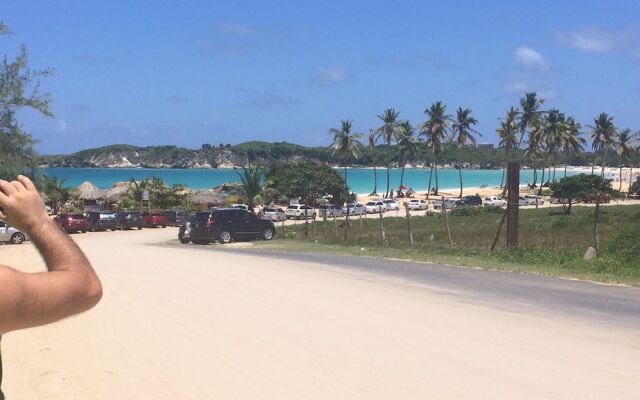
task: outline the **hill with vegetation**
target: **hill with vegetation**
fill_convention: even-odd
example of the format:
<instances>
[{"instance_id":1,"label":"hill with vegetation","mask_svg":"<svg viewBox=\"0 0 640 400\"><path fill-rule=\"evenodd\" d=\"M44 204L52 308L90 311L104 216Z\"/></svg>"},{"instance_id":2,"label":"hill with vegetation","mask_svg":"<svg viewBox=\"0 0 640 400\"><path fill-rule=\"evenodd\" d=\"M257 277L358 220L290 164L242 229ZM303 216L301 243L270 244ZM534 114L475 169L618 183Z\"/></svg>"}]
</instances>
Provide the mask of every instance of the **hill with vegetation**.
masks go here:
<instances>
[{"instance_id":1,"label":"hill with vegetation","mask_svg":"<svg viewBox=\"0 0 640 400\"><path fill-rule=\"evenodd\" d=\"M259 141L251 141L235 145L223 144L217 145L203 144L199 150L169 145L163 146L136 146L125 144L117 144L84 150L68 155L45 155L40 157L40 164L50 167L102 167L106 168L123 167L167 168L227 168L243 166L249 163L261 163L266 164L276 162L283 163L309 161L327 165L339 165L341 162L330 147L309 147L286 142L271 143ZM446 144L438 160L439 164L462 165L466 168L501 168L505 158L504 149L486 147L465 146L461 147L451 144ZM376 166L398 165L398 145L380 145L375 148L375 162ZM373 158L368 148L361 147L357 158L351 158L348 162L351 167L370 167L374 165ZM407 160L408 164L416 167L429 165L432 155L425 147L419 154ZM573 165L588 165L592 157L591 153L580 153L572 156L568 161ZM610 164L616 165L612 155Z\"/></svg>"}]
</instances>

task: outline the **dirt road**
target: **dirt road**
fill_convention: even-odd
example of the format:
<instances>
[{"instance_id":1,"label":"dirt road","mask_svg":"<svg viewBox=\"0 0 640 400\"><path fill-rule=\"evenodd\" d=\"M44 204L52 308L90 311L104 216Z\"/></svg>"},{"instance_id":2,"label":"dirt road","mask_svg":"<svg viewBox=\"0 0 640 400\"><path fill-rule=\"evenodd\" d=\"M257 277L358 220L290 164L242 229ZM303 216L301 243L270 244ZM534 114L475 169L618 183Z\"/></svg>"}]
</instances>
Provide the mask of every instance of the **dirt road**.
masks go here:
<instances>
[{"instance_id":1,"label":"dirt road","mask_svg":"<svg viewBox=\"0 0 640 400\"><path fill-rule=\"evenodd\" d=\"M637 399L640 392L640 335L634 329L544 312L520 313L495 304L464 301L435 284L394 278L364 269L351 270L307 261L268 258L242 253L152 245L174 237L176 229L165 229L73 235L93 262L104 284L104 299L92 312L49 326L7 334L2 341L5 376L3 386L8 398L22 399L386 399ZM42 262L32 246L0 246L0 262L33 271L42 269Z\"/></svg>"}]
</instances>

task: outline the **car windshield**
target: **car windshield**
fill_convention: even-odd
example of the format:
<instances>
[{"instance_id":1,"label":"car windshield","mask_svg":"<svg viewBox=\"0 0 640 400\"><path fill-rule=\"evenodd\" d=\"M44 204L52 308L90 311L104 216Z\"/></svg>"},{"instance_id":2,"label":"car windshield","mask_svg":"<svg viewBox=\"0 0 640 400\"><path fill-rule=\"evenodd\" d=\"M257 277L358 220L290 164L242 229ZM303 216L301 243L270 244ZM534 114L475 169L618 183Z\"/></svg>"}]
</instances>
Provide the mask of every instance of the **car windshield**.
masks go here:
<instances>
[{"instance_id":1,"label":"car windshield","mask_svg":"<svg viewBox=\"0 0 640 400\"><path fill-rule=\"evenodd\" d=\"M70 218L75 219L84 219L84 216L81 214L71 214L67 216Z\"/></svg>"},{"instance_id":2,"label":"car windshield","mask_svg":"<svg viewBox=\"0 0 640 400\"><path fill-rule=\"evenodd\" d=\"M195 220L198 221L205 221L209 219L212 214L208 212L200 212L195 215Z\"/></svg>"},{"instance_id":3,"label":"car windshield","mask_svg":"<svg viewBox=\"0 0 640 400\"><path fill-rule=\"evenodd\" d=\"M377 204L374 202L369 202L365 205L373 206Z\"/></svg>"},{"instance_id":4,"label":"car windshield","mask_svg":"<svg viewBox=\"0 0 640 400\"><path fill-rule=\"evenodd\" d=\"M297 210L298 208L298 206L292 205L293 206L288 206L287 209L290 210Z\"/></svg>"},{"instance_id":5,"label":"car windshield","mask_svg":"<svg viewBox=\"0 0 640 400\"><path fill-rule=\"evenodd\" d=\"M263 211L266 212L276 212L277 210L273 208L267 208Z\"/></svg>"}]
</instances>

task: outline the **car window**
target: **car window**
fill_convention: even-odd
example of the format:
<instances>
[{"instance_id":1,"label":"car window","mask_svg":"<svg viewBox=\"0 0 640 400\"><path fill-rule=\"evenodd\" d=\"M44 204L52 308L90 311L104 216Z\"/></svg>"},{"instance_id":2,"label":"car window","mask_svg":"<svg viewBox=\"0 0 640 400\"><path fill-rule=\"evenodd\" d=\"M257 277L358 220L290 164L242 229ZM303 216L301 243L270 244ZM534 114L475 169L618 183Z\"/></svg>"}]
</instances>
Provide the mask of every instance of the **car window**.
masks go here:
<instances>
[{"instance_id":1,"label":"car window","mask_svg":"<svg viewBox=\"0 0 640 400\"><path fill-rule=\"evenodd\" d=\"M293 205L289 206L286 208L289 210L297 210L298 208L297 206Z\"/></svg>"},{"instance_id":2,"label":"car window","mask_svg":"<svg viewBox=\"0 0 640 400\"><path fill-rule=\"evenodd\" d=\"M0 227L6 227L6 223L2 221L0 221Z\"/></svg>"},{"instance_id":3,"label":"car window","mask_svg":"<svg viewBox=\"0 0 640 400\"><path fill-rule=\"evenodd\" d=\"M207 212L200 212L195 215L195 220L198 221L207 221L210 217L211 213Z\"/></svg>"}]
</instances>

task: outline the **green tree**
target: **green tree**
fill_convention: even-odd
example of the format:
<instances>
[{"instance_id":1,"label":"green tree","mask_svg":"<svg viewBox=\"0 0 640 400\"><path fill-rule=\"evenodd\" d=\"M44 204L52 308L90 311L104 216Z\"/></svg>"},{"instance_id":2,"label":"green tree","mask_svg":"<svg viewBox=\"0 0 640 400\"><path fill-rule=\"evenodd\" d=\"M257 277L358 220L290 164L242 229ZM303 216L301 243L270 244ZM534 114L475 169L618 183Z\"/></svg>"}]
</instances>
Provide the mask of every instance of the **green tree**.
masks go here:
<instances>
[{"instance_id":1,"label":"green tree","mask_svg":"<svg viewBox=\"0 0 640 400\"><path fill-rule=\"evenodd\" d=\"M392 108L390 108L385 110L383 114L376 116L382 120L383 124L375 130L377 137L382 139L389 147L393 141L397 141L399 133L399 125L400 121L398 119L400 112ZM390 192L390 164L387 159L386 168L386 178L387 176L386 184L385 199L393 192Z\"/></svg>"},{"instance_id":2,"label":"green tree","mask_svg":"<svg viewBox=\"0 0 640 400\"><path fill-rule=\"evenodd\" d=\"M584 198L598 196L601 194L612 192L611 181L595 175L579 174L572 176L564 177L557 182L551 184L551 188L553 197L564 200L563 204L564 210L566 215L571 215L571 204L579 203Z\"/></svg>"},{"instance_id":3,"label":"green tree","mask_svg":"<svg viewBox=\"0 0 640 400\"><path fill-rule=\"evenodd\" d=\"M53 210L54 214L58 214L61 208L62 204L70 199L70 193L69 189L64 186L66 180L64 179L59 180L55 177L50 178L46 175L43 175L44 183L44 192L46 196L47 200L47 204L51 206Z\"/></svg>"},{"instance_id":4,"label":"green tree","mask_svg":"<svg viewBox=\"0 0 640 400\"><path fill-rule=\"evenodd\" d=\"M331 167L311 162L303 162L301 163L286 163L282 164L273 177L273 187L281 194L289 199L300 199L305 203L311 205L316 204L318 199L327 196L331 196L335 202L340 204L349 199L349 195L345 189L344 179L342 175Z\"/></svg>"},{"instance_id":5,"label":"green tree","mask_svg":"<svg viewBox=\"0 0 640 400\"><path fill-rule=\"evenodd\" d=\"M348 119L341 121L341 128L331 128L329 132L333 137L333 142L331 146L333 149L333 155L338 154L342 160L344 168L344 177L345 191L348 191L348 185L347 170L349 158L357 158L359 153L359 146L362 146L361 139L364 135L360 133L351 133L352 121ZM349 207L349 202L347 202L346 228L344 231L345 239L348 239L349 219L350 210Z\"/></svg>"},{"instance_id":6,"label":"green tree","mask_svg":"<svg viewBox=\"0 0 640 400\"><path fill-rule=\"evenodd\" d=\"M19 174L27 174L33 176L39 174L37 155L34 148L35 140L31 135L23 131L21 126L17 120L17 116L20 111L30 109L46 117L53 117L49 109L50 94L41 92L39 78L45 77L51 74L51 69L36 71L30 69L28 63L28 52L26 46L22 45L17 55L11 61L8 55L4 54L0 68L0 179L13 179ZM6 25L0 20L0 36L12 34Z\"/></svg>"},{"instance_id":7,"label":"green tree","mask_svg":"<svg viewBox=\"0 0 640 400\"><path fill-rule=\"evenodd\" d=\"M446 114L446 106L440 101L438 101L425 110L428 118L422 125L420 134L426 137L425 141L427 148L431 150L433 160L429 176L428 190L427 199L431 191L431 186L432 174L435 169L435 195L437 195L439 190L437 169L438 159L443 150L443 145L450 131L452 121L451 116Z\"/></svg>"},{"instance_id":8,"label":"green tree","mask_svg":"<svg viewBox=\"0 0 640 400\"><path fill-rule=\"evenodd\" d=\"M592 175L595 165L595 160L598 153L602 153L602 165L601 176L604 177L606 159L609 151L615 143L617 133L613 122L613 118L609 116L605 113L601 113L598 117L594 119L594 126L591 127L592 131L590 132L592 140L592 147L594 151L594 157L592 167Z\"/></svg>"},{"instance_id":9,"label":"green tree","mask_svg":"<svg viewBox=\"0 0 640 400\"><path fill-rule=\"evenodd\" d=\"M403 186L403 182L405 169L408 157L415 159L418 154L417 138L414 135L415 130L409 121L402 121L400 125L398 141L398 145L399 159L402 166L400 181L400 186Z\"/></svg>"},{"instance_id":10,"label":"green tree","mask_svg":"<svg viewBox=\"0 0 640 400\"><path fill-rule=\"evenodd\" d=\"M556 109L551 109L546 114L543 123L543 130L546 143L547 152L550 162L550 167L553 167L552 182L555 182L556 168L560 154L562 150L566 127L565 126L565 115Z\"/></svg>"},{"instance_id":11,"label":"green tree","mask_svg":"<svg viewBox=\"0 0 640 400\"><path fill-rule=\"evenodd\" d=\"M619 171L619 175L620 185L618 190L622 192L622 169L624 165L629 162L634 151L634 148L632 142L631 132L629 129L625 129L619 132L617 140L617 150L616 150L621 162Z\"/></svg>"},{"instance_id":12,"label":"green tree","mask_svg":"<svg viewBox=\"0 0 640 400\"><path fill-rule=\"evenodd\" d=\"M262 192L262 182L264 175L263 169L259 166L253 166L249 165L242 168L242 173L236 172L240 178L241 184L242 192L246 199L249 209L253 214L254 210L256 197Z\"/></svg>"},{"instance_id":13,"label":"green tree","mask_svg":"<svg viewBox=\"0 0 640 400\"><path fill-rule=\"evenodd\" d=\"M500 127L495 131L500 139L499 146L505 148L506 152L506 158L504 162L501 187L503 185L505 193L507 185L504 185L504 179L508 163L512 158L513 153L512 149L516 147L518 142L518 123L517 125L518 110L512 107L507 110L506 116L500 121Z\"/></svg>"},{"instance_id":14,"label":"green tree","mask_svg":"<svg viewBox=\"0 0 640 400\"><path fill-rule=\"evenodd\" d=\"M566 119L562 140L562 147L565 158L564 172L564 176L567 177L567 164L569 163L569 159L571 155L577 154L583 151L586 140L582 136L580 124L576 123L573 117L570 117Z\"/></svg>"},{"instance_id":15,"label":"green tree","mask_svg":"<svg viewBox=\"0 0 640 400\"><path fill-rule=\"evenodd\" d=\"M455 142L459 148L461 148L468 144L475 145L476 141L475 135L482 136L473 128L479 121L471 116L471 109L467 108L463 109L459 107L456 113L456 119L452 126L453 133ZM459 174L460 189L459 196L461 199L463 192L462 165L458 162L457 167Z\"/></svg>"}]
</instances>

